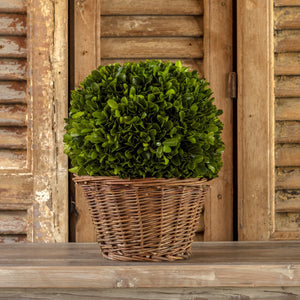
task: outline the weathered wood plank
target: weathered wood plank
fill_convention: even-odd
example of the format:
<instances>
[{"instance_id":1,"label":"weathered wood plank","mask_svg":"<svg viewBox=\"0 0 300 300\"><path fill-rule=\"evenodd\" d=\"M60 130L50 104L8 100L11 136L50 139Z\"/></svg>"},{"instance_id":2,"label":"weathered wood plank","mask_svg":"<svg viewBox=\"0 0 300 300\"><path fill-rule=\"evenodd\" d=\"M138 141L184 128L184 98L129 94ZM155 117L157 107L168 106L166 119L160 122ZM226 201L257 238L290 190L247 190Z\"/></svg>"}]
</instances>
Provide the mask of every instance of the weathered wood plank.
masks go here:
<instances>
[{"instance_id":1,"label":"weathered wood plank","mask_svg":"<svg viewBox=\"0 0 300 300\"><path fill-rule=\"evenodd\" d=\"M286 144L280 145L280 144L276 146L275 151L275 162L276 166L300 166L300 144Z\"/></svg>"},{"instance_id":2,"label":"weathered wood plank","mask_svg":"<svg viewBox=\"0 0 300 300\"><path fill-rule=\"evenodd\" d=\"M6 14L0 13L0 35L26 35L26 29L27 31L26 24L26 15L22 14Z\"/></svg>"},{"instance_id":3,"label":"weathered wood plank","mask_svg":"<svg viewBox=\"0 0 300 300\"><path fill-rule=\"evenodd\" d=\"M0 235L7 234L5 235L18 234L26 234L27 230L27 211L23 210L19 210L15 211L11 210L5 211L1 211L0 209Z\"/></svg>"},{"instance_id":4,"label":"weathered wood plank","mask_svg":"<svg viewBox=\"0 0 300 300\"><path fill-rule=\"evenodd\" d=\"M275 225L276 230L279 230L285 232L298 232L299 234L300 215L300 211L296 212L276 212L275 219ZM281 209L285 209L289 209L289 207L284 208L284 205ZM278 209L280 209L280 207L279 205Z\"/></svg>"},{"instance_id":5,"label":"weathered wood plank","mask_svg":"<svg viewBox=\"0 0 300 300\"><path fill-rule=\"evenodd\" d=\"M0 59L0 80L26 80L26 72L27 64L26 60L20 59Z\"/></svg>"},{"instance_id":6,"label":"weathered wood plank","mask_svg":"<svg viewBox=\"0 0 300 300\"><path fill-rule=\"evenodd\" d=\"M130 37L161 36L180 36L199 37L203 35L203 21L202 17L196 16L101 16L101 37Z\"/></svg>"},{"instance_id":7,"label":"weathered wood plank","mask_svg":"<svg viewBox=\"0 0 300 300\"><path fill-rule=\"evenodd\" d=\"M73 288L77 289L84 288L88 289L99 288L143 288L147 287L164 288L188 287L192 288L209 287L252 287L300 287L300 271L299 242L286 242L250 243L194 243L192 259L171 263L134 263L109 261L102 258L96 244L88 244L84 248L79 244L58 245L44 244L3 245L0 249L0 288Z\"/></svg>"},{"instance_id":8,"label":"weathered wood plank","mask_svg":"<svg viewBox=\"0 0 300 300\"><path fill-rule=\"evenodd\" d=\"M22 169L26 168L27 164L27 152L24 150L14 150L0 149L0 171L3 170L7 170Z\"/></svg>"},{"instance_id":9,"label":"weathered wood plank","mask_svg":"<svg viewBox=\"0 0 300 300\"><path fill-rule=\"evenodd\" d=\"M300 189L300 168L294 167L290 168L276 168L276 176L275 174L276 183L275 185L277 190L280 189Z\"/></svg>"},{"instance_id":10,"label":"weathered wood plank","mask_svg":"<svg viewBox=\"0 0 300 300\"><path fill-rule=\"evenodd\" d=\"M25 127L0 127L0 148L11 149L26 149L27 147L27 128Z\"/></svg>"},{"instance_id":11,"label":"weathered wood plank","mask_svg":"<svg viewBox=\"0 0 300 300\"><path fill-rule=\"evenodd\" d=\"M300 97L300 76L276 76L275 79L275 96L278 97Z\"/></svg>"},{"instance_id":12,"label":"weathered wood plank","mask_svg":"<svg viewBox=\"0 0 300 300\"><path fill-rule=\"evenodd\" d=\"M5 176L1 176L0 185L0 209L13 209L11 208L19 209L21 205L25 204L28 205L32 203L33 197L33 180L32 176L28 175L10 175L6 174ZM12 205L17 205L13 207Z\"/></svg>"},{"instance_id":13,"label":"weathered wood plank","mask_svg":"<svg viewBox=\"0 0 300 300\"><path fill-rule=\"evenodd\" d=\"M296 300L300 294L300 288L296 287L275 287L253 288L241 288L228 287L224 288L149 288L127 289L95 289L91 290L87 289L1 289L1 294L4 299L20 299L24 298L28 300L34 300L38 299L51 300L55 299L66 300L74 299L75 300L90 299L107 300L158 300L189 300L193 299L198 300L202 299L225 300L243 299L252 300L264 299L273 300Z\"/></svg>"},{"instance_id":14,"label":"weathered wood plank","mask_svg":"<svg viewBox=\"0 0 300 300\"><path fill-rule=\"evenodd\" d=\"M27 237L24 233L23 235L0 235L0 244L9 244L22 243L26 242Z\"/></svg>"},{"instance_id":15,"label":"weathered wood plank","mask_svg":"<svg viewBox=\"0 0 300 300\"><path fill-rule=\"evenodd\" d=\"M274 28L282 30L283 29L300 29L300 7L279 7L274 9Z\"/></svg>"},{"instance_id":16,"label":"weathered wood plank","mask_svg":"<svg viewBox=\"0 0 300 300\"><path fill-rule=\"evenodd\" d=\"M199 72L201 77L202 77L204 73L203 68L203 60L201 59L180 59L182 58L175 59L170 58L172 59L165 58L167 59L162 59L162 61L167 61L174 62L174 63L179 60L181 61L183 66L188 67L190 71L196 70ZM144 59L141 59L130 58L128 59L103 59L101 60L101 64L104 65L112 64L116 62L122 64L123 64L126 62L139 62ZM160 59L158 58L152 58L155 59Z\"/></svg>"},{"instance_id":17,"label":"weathered wood plank","mask_svg":"<svg viewBox=\"0 0 300 300\"><path fill-rule=\"evenodd\" d=\"M284 52L299 52L300 50L300 30L281 30L283 31L278 31L275 35L274 45L274 49L275 53Z\"/></svg>"},{"instance_id":18,"label":"weathered wood plank","mask_svg":"<svg viewBox=\"0 0 300 300\"><path fill-rule=\"evenodd\" d=\"M27 122L27 106L25 105L15 104L17 105L0 105L0 126L25 126Z\"/></svg>"},{"instance_id":19,"label":"weathered wood plank","mask_svg":"<svg viewBox=\"0 0 300 300\"><path fill-rule=\"evenodd\" d=\"M299 120L300 118L300 98L278 98L280 99L276 99L275 110L275 114L276 120Z\"/></svg>"},{"instance_id":20,"label":"weathered wood plank","mask_svg":"<svg viewBox=\"0 0 300 300\"><path fill-rule=\"evenodd\" d=\"M0 37L0 57L10 57L25 58L27 55L26 38L22 37Z\"/></svg>"},{"instance_id":21,"label":"weathered wood plank","mask_svg":"<svg viewBox=\"0 0 300 300\"><path fill-rule=\"evenodd\" d=\"M101 54L102 58L153 58L157 57L164 58L176 58L180 57L185 58L203 58L203 44L202 39L198 38L103 38L101 41Z\"/></svg>"},{"instance_id":22,"label":"weathered wood plank","mask_svg":"<svg viewBox=\"0 0 300 300\"><path fill-rule=\"evenodd\" d=\"M296 52L294 53L281 53L275 54L275 61L274 65L275 71L275 75L300 75L300 53Z\"/></svg>"},{"instance_id":23,"label":"weathered wood plank","mask_svg":"<svg viewBox=\"0 0 300 300\"><path fill-rule=\"evenodd\" d=\"M7 103L25 103L27 102L26 91L27 85L26 81L4 81L0 82L0 91L1 89L0 98L0 104Z\"/></svg>"},{"instance_id":24,"label":"weathered wood plank","mask_svg":"<svg viewBox=\"0 0 300 300\"><path fill-rule=\"evenodd\" d=\"M107 1L102 1L101 6L101 14L104 15L202 15L204 10L203 5L203 0L185 0L184 5L182 5L182 0L153 0L150 2L146 0L138 0L140 1L130 0L125 1L123 0L109 0Z\"/></svg>"},{"instance_id":25,"label":"weathered wood plank","mask_svg":"<svg viewBox=\"0 0 300 300\"><path fill-rule=\"evenodd\" d=\"M27 8L27 5L26 0L1 0L0 3L0 12L22 12L22 13L26 12Z\"/></svg>"},{"instance_id":26,"label":"weathered wood plank","mask_svg":"<svg viewBox=\"0 0 300 300\"><path fill-rule=\"evenodd\" d=\"M278 143L300 143L300 122L298 121L290 121L286 122L280 121L282 122L276 122L275 133L275 142Z\"/></svg>"},{"instance_id":27,"label":"weathered wood plank","mask_svg":"<svg viewBox=\"0 0 300 300\"><path fill-rule=\"evenodd\" d=\"M276 212L281 212L296 213L300 213L300 199L298 200L293 201L281 202L276 204Z\"/></svg>"},{"instance_id":28,"label":"weathered wood plank","mask_svg":"<svg viewBox=\"0 0 300 300\"><path fill-rule=\"evenodd\" d=\"M300 6L299 0L274 0L275 6Z\"/></svg>"}]
</instances>

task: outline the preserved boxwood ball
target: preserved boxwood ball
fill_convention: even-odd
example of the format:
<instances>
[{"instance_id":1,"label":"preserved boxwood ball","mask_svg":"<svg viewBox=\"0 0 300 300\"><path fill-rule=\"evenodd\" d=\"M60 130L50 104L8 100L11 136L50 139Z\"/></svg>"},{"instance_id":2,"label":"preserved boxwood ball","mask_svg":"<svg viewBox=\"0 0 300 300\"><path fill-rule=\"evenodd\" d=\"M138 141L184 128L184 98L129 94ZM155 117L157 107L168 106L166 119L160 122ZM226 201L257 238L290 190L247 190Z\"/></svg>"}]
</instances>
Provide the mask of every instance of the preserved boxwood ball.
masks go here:
<instances>
[{"instance_id":1,"label":"preserved boxwood ball","mask_svg":"<svg viewBox=\"0 0 300 300\"><path fill-rule=\"evenodd\" d=\"M145 62L120 64L116 63L106 66L100 66L84 79L79 88L72 90L69 117L66 121L65 152L70 157L72 166L71 172L83 175L116 176L123 178L143 178L147 177L166 178L204 178L211 179L216 177L222 165L221 154L224 149L221 137L221 132L223 125L219 118L222 113L213 103L212 91L205 80L200 78L197 71L190 72L187 68L182 66L180 60L176 63L146 60Z\"/></svg>"}]
</instances>

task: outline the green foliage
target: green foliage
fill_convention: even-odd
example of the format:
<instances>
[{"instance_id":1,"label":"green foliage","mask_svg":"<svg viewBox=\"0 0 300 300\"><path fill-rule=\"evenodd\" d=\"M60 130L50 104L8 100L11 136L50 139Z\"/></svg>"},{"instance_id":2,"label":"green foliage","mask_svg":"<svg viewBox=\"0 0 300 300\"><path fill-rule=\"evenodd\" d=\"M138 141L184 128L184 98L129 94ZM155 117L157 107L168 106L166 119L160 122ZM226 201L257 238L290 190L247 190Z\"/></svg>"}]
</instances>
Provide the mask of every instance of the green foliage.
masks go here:
<instances>
[{"instance_id":1,"label":"green foliage","mask_svg":"<svg viewBox=\"0 0 300 300\"><path fill-rule=\"evenodd\" d=\"M124 178L164 177L189 178L197 177L210 179L216 177L222 165L221 154L224 149L221 137L222 124L218 117L223 113L213 103L212 92L205 80L199 78L197 71L190 72L187 68L181 66L180 60L175 64L168 62L163 63L159 60L136 63L114 64L107 66L100 66L89 75L71 95L72 99L64 138L65 146L65 152L70 157L73 168L69 171L83 175L117 176Z\"/></svg>"}]
</instances>

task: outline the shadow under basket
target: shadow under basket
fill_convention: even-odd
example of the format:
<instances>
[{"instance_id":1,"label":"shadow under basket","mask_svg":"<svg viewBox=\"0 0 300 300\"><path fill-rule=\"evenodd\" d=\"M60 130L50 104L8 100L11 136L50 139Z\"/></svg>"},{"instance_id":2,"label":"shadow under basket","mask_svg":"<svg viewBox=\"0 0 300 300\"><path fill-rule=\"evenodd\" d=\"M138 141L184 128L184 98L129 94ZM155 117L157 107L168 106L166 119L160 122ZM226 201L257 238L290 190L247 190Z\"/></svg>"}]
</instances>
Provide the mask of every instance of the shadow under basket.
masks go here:
<instances>
[{"instance_id":1,"label":"shadow under basket","mask_svg":"<svg viewBox=\"0 0 300 300\"><path fill-rule=\"evenodd\" d=\"M193 179L158 179L154 178L142 179L121 179L117 177L83 176L75 176L74 181L82 186L96 230L97 241L100 246L103 256L111 260L130 261L171 261L190 257L193 239L199 217L203 211L205 195L207 190L205 185L206 180Z\"/></svg>"}]
</instances>

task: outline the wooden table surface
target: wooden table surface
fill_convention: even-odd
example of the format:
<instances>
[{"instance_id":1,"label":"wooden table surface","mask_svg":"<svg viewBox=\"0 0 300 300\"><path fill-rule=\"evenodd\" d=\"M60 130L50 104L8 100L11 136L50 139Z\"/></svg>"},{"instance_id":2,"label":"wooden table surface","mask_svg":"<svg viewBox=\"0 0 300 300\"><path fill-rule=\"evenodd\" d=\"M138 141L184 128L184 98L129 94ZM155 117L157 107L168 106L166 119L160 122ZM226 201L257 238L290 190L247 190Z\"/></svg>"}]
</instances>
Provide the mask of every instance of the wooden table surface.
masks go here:
<instances>
[{"instance_id":1,"label":"wooden table surface","mask_svg":"<svg viewBox=\"0 0 300 300\"><path fill-rule=\"evenodd\" d=\"M124 288L128 287L145 288L149 287L164 288L207 287L300 287L300 242L290 242L216 242L194 243L192 257L187 260L172 262L155 263L131 262L119 262L107 260L102 257L97 244L38 244L0 245L0 288Z\"/></svg>"}]
</instances>

